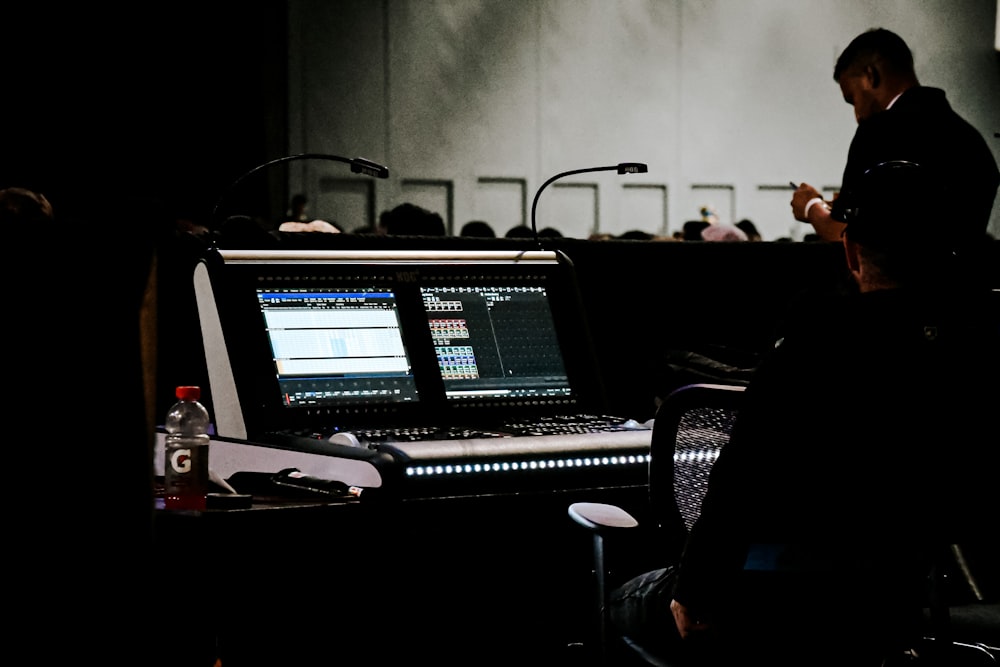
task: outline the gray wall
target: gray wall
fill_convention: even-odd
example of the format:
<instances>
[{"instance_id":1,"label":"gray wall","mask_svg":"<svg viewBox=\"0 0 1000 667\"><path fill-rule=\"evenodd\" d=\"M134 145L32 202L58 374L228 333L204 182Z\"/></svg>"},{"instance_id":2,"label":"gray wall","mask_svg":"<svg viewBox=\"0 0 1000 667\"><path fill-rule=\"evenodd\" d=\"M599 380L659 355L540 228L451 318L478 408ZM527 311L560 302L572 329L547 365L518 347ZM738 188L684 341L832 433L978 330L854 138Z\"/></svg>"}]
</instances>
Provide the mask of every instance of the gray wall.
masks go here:
<instances>
[{"instance_id":1,"label":"gray wall","mask_svg":"<svg viewBox=\"0 0 1000 667\"><path fill-rule=\"evenodd\" d=\"M489 0L290 0L289 153L318 152L367 157L390 167L389 180L356 177L342 164L325 161L293 162L291 189L308 193L312 215L335 219L350 230L366 223L380 212L408 200L441 213L455 234L467 219L487 219L500 233L530 218L534 194L548 178L561 171L633 161L648 163L649 173L621 176L612 171L578 175L553 182L539 199L536 222L580 239L595 231L617 234L634 228L665 235L698 216L701 205L714 206L722 222L752 218L768 241L782 236L797 239L812 230L791 218L789 180L805 181L834 193L856 122L831 75L837 55L855 35L873 26L890 27L910 43L921 83L945 88L953 106L982 132L1000 160L1000 54L996 50L998 0ZM995 206L989 231L1000 237L1000 201Z\"/></svg>"}]
</instances>

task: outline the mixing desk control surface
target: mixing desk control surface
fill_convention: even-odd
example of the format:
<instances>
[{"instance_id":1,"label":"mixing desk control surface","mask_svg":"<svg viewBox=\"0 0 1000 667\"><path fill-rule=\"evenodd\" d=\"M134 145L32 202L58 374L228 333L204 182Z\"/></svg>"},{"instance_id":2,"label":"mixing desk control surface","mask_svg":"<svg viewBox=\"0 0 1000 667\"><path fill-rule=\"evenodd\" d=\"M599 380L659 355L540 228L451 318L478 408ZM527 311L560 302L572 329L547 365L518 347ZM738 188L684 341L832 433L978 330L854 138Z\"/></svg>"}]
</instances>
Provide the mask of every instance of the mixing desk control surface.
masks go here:
<instances>
[{"instance_id":1,"label":"mixing desk control surface","mask_svg":"<svg viewBox=\"0 0 1000 667\"><path fill-rule=\"evenodd\" d=\"M355 429L350 431L334 429L320 430L299 430L288 434L347 445L374 448L381 444L408 442L443 441L494 438L513 438L529 436L554 436L587 433L606 433L622 431L648 430L650 425L640 424L634 420L604 415L560 415L529 420L512 419L489 428L474 428L466 426L455 426L447 427L433 426Z\"/></svg>"}]
</instances>

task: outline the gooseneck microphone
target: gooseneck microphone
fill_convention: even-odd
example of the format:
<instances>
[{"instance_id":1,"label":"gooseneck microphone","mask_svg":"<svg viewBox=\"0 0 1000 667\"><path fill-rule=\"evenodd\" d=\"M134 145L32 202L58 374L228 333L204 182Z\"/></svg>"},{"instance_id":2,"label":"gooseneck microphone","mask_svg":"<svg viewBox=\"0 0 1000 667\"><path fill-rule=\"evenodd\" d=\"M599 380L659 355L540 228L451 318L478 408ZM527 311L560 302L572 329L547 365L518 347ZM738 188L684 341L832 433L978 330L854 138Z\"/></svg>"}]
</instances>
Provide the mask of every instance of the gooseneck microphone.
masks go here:
<instances>
[{"instance_id":1,"label":"gooseneck microphone","mask_svg":"<svg viewBox=\"0 0 1000 667\"><path fill-rule=\"evenodd\" d=\"M620 174L646 173L648 169L647 165L643 163L631 162L625 162L614 165L576 169L559 173L551 177L543 183L535 194L531 210L531 222L532 232L536 243L540 249L541 245L538 233L536 221L536 209L540 194L550 184L558 179L569 176L583 173L615 170Z\"/></svg>"},{"instance_id":2,"label":"gooseneck microphone","mask_svg":"<svg viewBox=\"0 0 1000 667\"><path fill-rule=\"evenodd\" d=\"M385 179L389 177L389 169L384 166L362 157L348 158L330 154L312 153L305 153L275 159L257 166L243 174L233 182L219 198L212 211L212 221L216 220L218 212L224 200L238 185L253 174L277 164L296 160L317 159L335 161L349 164L352 173L359 173L379 178Z\"/></svg>"}]
</instances>

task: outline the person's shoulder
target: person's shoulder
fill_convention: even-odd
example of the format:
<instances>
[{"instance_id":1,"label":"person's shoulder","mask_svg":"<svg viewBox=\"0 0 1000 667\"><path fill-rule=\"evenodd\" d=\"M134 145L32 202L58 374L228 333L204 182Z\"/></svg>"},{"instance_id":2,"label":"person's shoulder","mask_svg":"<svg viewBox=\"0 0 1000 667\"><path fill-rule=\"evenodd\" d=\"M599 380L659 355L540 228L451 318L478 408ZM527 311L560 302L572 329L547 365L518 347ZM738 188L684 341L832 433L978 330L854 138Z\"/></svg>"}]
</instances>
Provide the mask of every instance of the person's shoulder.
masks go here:
<instances>
[{"instance_id":1,"label":"person's shoulder","mask_svg":"<svg viewBox=\"0 0 1000 667\"><path fill-rule=\"evenodd\" d=\"M955 114L943 89L919 85L908 88L902 92L889 109L882 112L873 114L859 122L858 131L862 133L866 131L877 133L885 132L904 125L908 128L911 123L918 121L925 122L929 119L938 119L934 122L939 122L943 116Z\"/></svg>"},{"instance_id":2,"label":"person's shoulder","mask_svg":"<svg viewBox=\"0 0 1000 667\"><path fill-rule=\"evenodd\" d=\"M843 311L851 309L856 301L858 294L856 287L853 283L844 282L832 282L827 286L804 289L796 293L789 299L785 308L784 319L790 322L819 322L832 317L839 317Z\"/></svg>"},{"instance_id":3,"label":"person's shoulder","mask_svg":"<svg viewBox=\"0 0 1000 667\"><path fill-rule=\"evenodd\" d=\"M803 354L809 356L822 349L839 349L856 331L854 324L859 316L858 295L824 290L804 293L791 300L774 332L774 353L780 357L797 357Z\"/></svg>"},{"instance_id":4,"label":"person's shoulder","mask_svg":"<svg viewBox=\"0 0 1000 667\"><path fill-rule=\"evenodd\" d=\"M965 118L952 107L944 90L940 88L920 85L906 90L888 112L884 114L876 114L873 119L883 116L882 121L887 123L909 119L928 119L933 122L954 126L959 126L965 131L971 130L977 135L981 135Z\"/></svg>"},{"instance_id":5,"label":"person's shoulder","mask_svg":"<svg viewBox=\"0 0 1000 667\"><path fill-rule=\"evenodd\" d=\"M921 85L917 85L909 88L902 92L897 102L893 105L892 110L905 110L908 108L916 106L940 106L942 105L950 107L945 91L940 88Z\"/></svg>"}]
</instances>

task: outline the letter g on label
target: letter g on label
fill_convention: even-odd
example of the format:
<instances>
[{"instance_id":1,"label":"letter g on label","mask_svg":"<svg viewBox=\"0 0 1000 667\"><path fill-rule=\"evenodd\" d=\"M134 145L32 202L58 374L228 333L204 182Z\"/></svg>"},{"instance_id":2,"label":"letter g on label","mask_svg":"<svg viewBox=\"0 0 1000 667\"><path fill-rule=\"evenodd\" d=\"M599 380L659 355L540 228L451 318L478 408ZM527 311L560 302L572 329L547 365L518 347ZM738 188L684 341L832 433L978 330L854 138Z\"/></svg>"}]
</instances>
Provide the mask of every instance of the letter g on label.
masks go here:
<instances>
[{"instance_id":1,"label":"letter g on label","mask_svg":"<svg viewBox=\"0 0 1000 667\"><path fill-rule=\"evenodd\" d=\"M173 470L178 473L188 473L191 469L191 453L190 449L177 449L172 452L170 458L170 463Z\"/></svg>"}]
</instances>

